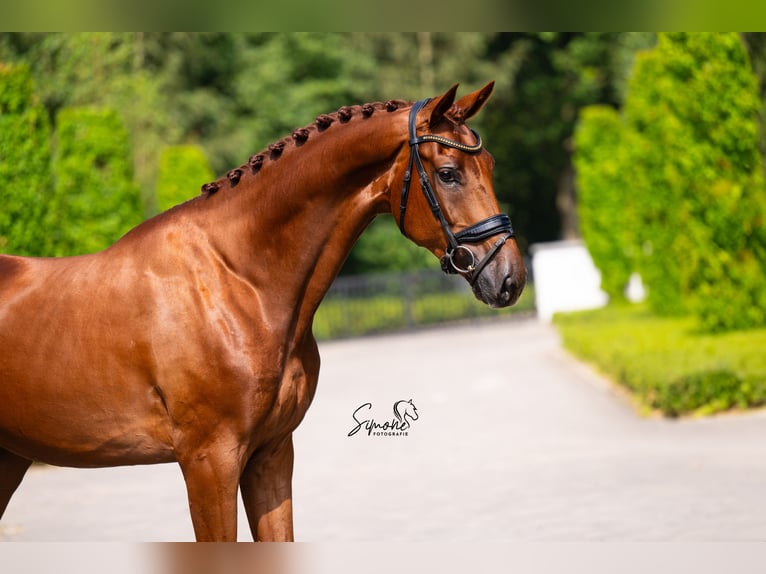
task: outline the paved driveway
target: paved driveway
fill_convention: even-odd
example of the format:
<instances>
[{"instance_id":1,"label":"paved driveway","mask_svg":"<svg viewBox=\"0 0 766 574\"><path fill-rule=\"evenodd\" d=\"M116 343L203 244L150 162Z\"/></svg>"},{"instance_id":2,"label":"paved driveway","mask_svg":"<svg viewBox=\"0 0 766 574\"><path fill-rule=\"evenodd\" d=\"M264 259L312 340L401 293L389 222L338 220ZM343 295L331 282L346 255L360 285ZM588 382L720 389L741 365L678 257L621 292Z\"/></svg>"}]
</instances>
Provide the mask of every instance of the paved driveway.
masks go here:
<instances>
[{"instance_id":1,"label":"paved driveway","mask_svg":"<svg viewBox=\"0 0 766 574\"><path fill-rule=\"evenodd\" d=\"M295 437L296 463L294 484L296 537L305 541L461 541L478 540L563 541L766 541L766 412L698 420L672 421L640 417L608 384L561 351L555 330L532 319L477 323L400 335L324 343L322 373L315 401ZM0 524L0 539L48 541L101 541L192 540L181 476L176 464L150 467L80 470L36 467L29 473ZM368 435L365 427L349 438L356 419L392 424L394 403L412 400L419 416L404 436ZM244 512L240 512L240 540L249 539Z\"/></svg>"}]
</instances>

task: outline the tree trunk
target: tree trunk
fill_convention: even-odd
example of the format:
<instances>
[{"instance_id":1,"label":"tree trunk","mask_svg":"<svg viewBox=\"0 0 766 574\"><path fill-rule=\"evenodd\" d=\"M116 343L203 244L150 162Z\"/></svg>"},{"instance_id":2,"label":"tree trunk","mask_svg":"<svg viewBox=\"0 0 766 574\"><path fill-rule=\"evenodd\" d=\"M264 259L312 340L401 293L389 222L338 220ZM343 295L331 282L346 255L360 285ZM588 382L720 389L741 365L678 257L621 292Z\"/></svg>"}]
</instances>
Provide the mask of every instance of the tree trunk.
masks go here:
<instances>
[{"instance_id":1,"label":"tree trunk","mask_svg":"<svg viewBox=\"0 0 766 574\"><path fill-rule=\"evenodd\" d=\"M577 210L577 203L575 183L575 172L570 160L559 177L558 186L556 197L556 206L559 213L561 225L561 238L567 240L580 238Z\"/></svg>"}]
</instances>

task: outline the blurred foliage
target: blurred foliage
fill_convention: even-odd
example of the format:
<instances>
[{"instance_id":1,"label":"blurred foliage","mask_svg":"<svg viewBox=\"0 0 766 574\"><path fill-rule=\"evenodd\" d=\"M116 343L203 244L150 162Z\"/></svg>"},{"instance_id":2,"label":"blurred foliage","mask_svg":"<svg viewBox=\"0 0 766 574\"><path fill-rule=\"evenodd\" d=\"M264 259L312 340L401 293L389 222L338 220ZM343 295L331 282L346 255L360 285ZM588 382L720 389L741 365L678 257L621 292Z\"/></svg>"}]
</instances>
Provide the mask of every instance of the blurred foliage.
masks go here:
<instances>
[{"instance_id":1,"label":"blurred foliage","mask_svg":"<svg viewBox=\"0 0 766 574\"><path fill-rule=\"evenodd\" d=\"M4 115L16 115L21 114L33 105L33 87L30 72L27 66L17 66L3 65L0 69L2 80L0 83L0 114Z\"/></svg>"},{"instance_id":2,"label":"blurred foliage","mask_svg":"<svg viewBox=\"0 0 766 574\"><path fill-rule=\"evenodd\" d=\"M172 92L171 71L175 66L171 51L166 54L167 41L160 35L137 33L100 33L50 34L30 33L26 34L3 34L0 40L0 61L6 60L26 62L32 69L36 91L53 120L61 108L93 106L118 110L131 135L132 141L140 143L131 147L129 156L136 179L148 198L156 176L159 151L167 142L181 138L184 124L169 96Z\"/></svg>"},{"instance_id":3,"label":"blurred foliage","mask_svg":"<svg viewBox=\"0 0 766 574\"><path fill-rule=\"evenodd\" d=\"M199 192L200 187L214 178L203 150L199 146L191 145L179 145L165 148L161 154L158 179L156 191L157 210L164 211L196 196Z\"/></svg>"},{"instance_id":4,"label":"blurred foliage","mask_svg":"<svg viewBox=\"0 0 766 574\"><path fill-rule=\"evenodd\" d=\"M637 268L635 245L635 229L637 224L633 194L629 192L633 184L631 171L625 168L630 164L633 147L624 142L632 135L624 126L622 119L614 108L606 106L590 106L583 109L575 138L575 163L579 192L578 203L581 233L595 266L601 271L601 287L609 296L611 301L619 301L625 298L624 291L631 275Z\"/></svg>"},{"instance_id":5,"label":"blurred foliage","mask_svg":"<svg viewBox=\"0 0 766 574\"><path fill-rule=\"evenodd\" d=\"M429 251L405 240L391 215L381 215L376 218L361 237L354 249L353 255L345 264L343 269L345 274L362 274L371 270L378 272L421 269L433 267L434 257Z\"/></svg>"},{"instance_id":6,"label":"blurred foliage","mask_svg":"<svg viewBox=\"0 0 766 574\"><path fill-rule=\"evenodd\" d=\"M507 202L519 239L526 244L577 236L576 195L571 157L572 137L580 108L591 104L621 105L635 52L654 43L654 33L502 33L493 37L490 46L491 57L505 58L500 74L509 79L481 114L484 139L498 160L495 176L495 186L501 201Z\"/></svg>"},{"instance_id":7,"label":"blurred foliage","mask_svg":"<svg viewBox=\"0 0 766 574\"><path fill-rule=\"evenodd\" d=\"M573 221L574 202L556 202L560 181L570 182L565 191L572 195L571 164L566 144L581 104L619 102L632 52L653 36L634 34L437 33L151 33L0 33L0 61L27 63L37 84L37 92L52 121L63 107L98 106L118 110L130 132L134 176L142 192L145 215L153 215L158 204L156 188L163 148L175 145L200 145L204 150L215 173L221 174L296 127L310 123L315 116L349 104L393 98L415 99L432 96L459 82L465 90L477 88L493 78L497 82L493 100L475 122L497 161L496 176L498 197L504 209L510 209L517 230L526 243L560 238L562 220ZM365 258L352 253L349 268L363 269ZM397 253L396 259L410 259ZM395 244L406 245L400 237Z\"/></svg>"},{"instance_id":8,"label":"blurred foliage","mask_svg":"<svg viewBox=\"0 0 766 574\"><path fill-rule=\"evenodd\" d=\"M50 233L53 241L52 254L58 256L93 252L108 247L128 230L142 221L142 212L139 190L133 182L128 135L121 118L114 110L91 108L64 108L58 113L54 158L55 186L48 216Z\"/></svg>"},{"instance_id":9,"label":"blurred foliage","mask_svg":"<svg viewBox=\"0 0 766 574\"><path fill-rule=\"evenodd\" d=\"M3 204L0 214L0 252L10 252L23 255L41 255L46 252L49 242L43 222L49 204L50 177L50 127L47 114L33 93L33 85L29 68L25 66L13 66L0 64L0 182Z\"/></svg>"},{"instance_id":10,"label":"blurred foliage","mask_svg":"<svg viewBox=\"0 0 766 574\"><path fill-rule=\"evenodd\" d=\"M578 163L581 171L582 205L588 227L582 234L604 270L605 288L613 293L631 265L640 272L648 290L650 306L661 314L695 313L704 329L714 331L766 325L766 234L764 228L766 201L762 158L759 151L759 102L757 82L738 34L694 34L661 34L657 48L639 55L621 120L602 110L587 110L578 137ZM605 242L611 240L614 259L605 256ZM616 226L610 233L609 220Z\"/></svg>"},{"instance_id":11,"label":"blurred foliage","mask_svg":"<svg viewBox=\"0 0 766 574\"><path fill-rule=\"evenodd\" d=\"M766 355L762 352L766 343L766 329L734 332L714 335L700 332L693 317L659 317L644 305L611 305L603 309L554 316L554 321L560 332L565 347L579 357L595 365L599 370L630 390L643 408L662 412L665 416L706 415L735 408L749 408L766 404Z\"/></svg>"},{"instance_id":12,"label":"blurred foliage","mask_svg":"<svg viewBox=\"0 0 766 574\"><path fill-rule=\"evenodd\" d=\"M534 308L534 289L528 284L517 303L512 307L494 310L478 300L470 290L466 289L462 279L454 277L460 288L446 289L444 283L445 278L439 270L422 271L366 276L371 284L354 295L343 289L343 277L336 281L317 311L313 325L313 333L319 340L358 336L374 333L388 332L447 322L493 317L532 312ZM387 289L385 284L394 285L396 289ZM433 281L432 273L436 273L437 281ZM355 281L358 277L346 278Z\"/></svg>"},{"instance_id":13,"label":"blurred foliage","mask_svg":"<svg viewBox=\"0 0 766 574\"><path fill-rule=\"evenodd\" d=\"M382 33L112 33L0 33L0 62L26 64L35 83L35 98L45 106L51 126L62 108L92 106L117 110L129 132L133 176L141 191L144 216L154 215L159 205L160 162L166 146L195 145L203 149L214 172L221 175L294 128L309 124L317 114L333 111L343 105L393 98L416 99L432 96L460 81L463 91L478 88L492 78L497 82L492 100L474 122L497 161L495 184L502 208L510 212L523 249L530 243L569 237L577 233L577 196L571 154L574 129L583 106L599 104L619 109L623 104L636 51L652 46L656 40L654 33ZM369 271L375 266L433 265L433 260L397 250L408 243L381 223L364 235L350 257L346 270ZM763 87L766 74L766 43L762 34L744 35ZM188 197L198 192L198 182L189 181ZM375 254L389 252L392 259L383 261ZM384 236L393 243L381 251Z\"/></svg>"}]
</instances>

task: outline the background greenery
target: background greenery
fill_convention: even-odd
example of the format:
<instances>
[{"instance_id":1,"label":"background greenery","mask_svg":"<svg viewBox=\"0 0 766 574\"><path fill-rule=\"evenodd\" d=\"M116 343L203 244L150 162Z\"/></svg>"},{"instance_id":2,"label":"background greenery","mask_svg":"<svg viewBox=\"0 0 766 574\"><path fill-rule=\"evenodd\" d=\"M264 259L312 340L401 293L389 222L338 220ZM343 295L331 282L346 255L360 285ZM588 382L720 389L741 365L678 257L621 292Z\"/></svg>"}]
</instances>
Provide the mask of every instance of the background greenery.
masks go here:
<instances>
[{"instance_id":1,"label":"background greenery","mask_svg":"<svg viewBox=\"0 0 766 574\"><path fill-rule=\"evenodd\" d=\"M452 321L491 317L506 317L511 314L531 314L534 309L534 288L529 284L514 307L494 310L478 300L461 277L444 275L439 269L387 273L362 276L340 277L333 284L318 310L314 322L314 334L319 340L343 337L350 337L412 328Z\"/></svg>"},{"instance_id":2,"label":"background greenery","mask_svg":"<svg viewBox=\"0 0 766 574\"><path fill-rule=\"evenodd\" d=\"M762 118L764 85L763 37L730 33L660 34L656 48L638 54L621 111L604 105L583 108L575 136L575 164L578 175L582 237L602 274L602 285L613 303L604 310L557 317L565 347L629 389L645 409L656 409L666 415L706 414L766 404L766 211L766 188L764 182ZM622 293L629 275L638 271L648 289L647 306L624 306Z\"/></svg>"},{"instance_id":3,"label":"background greenery","mask_svg":"<svg viewBox=\"0 0 766 574\"><path fill-rule=\"evenodd\" d=\"M310 123L315 116L349 104L393 98L418 99L433 95L460 81L465 90L477 88L493 78L498 84L492 100L475 122L497 161L496 186L503 208L510 211L524 248L530 243L576 235L575 191L571 158L571 137L581 106L598 102L620 107L635 51L654 43L653 34L595 33L80 33L74 34L0 33L0 63L26 66L34 83L34 99L44 110L55 134L58 111L68 107L96 107L116 110L127 128L131 145L132 177L141 191L143 216L151 216L160 206L158 187L161 159L166 146L193 145L203 150L214 174L221 174L296 127ZM365 236L343 272L365 272L380 266L417 268L431 261L415 253L387 220ZM391 243L402 247L389 261L380 262L378 245ZM0 191L15 202L16 195L29 192L0 180ZM189 182L186 198L199 192L198 182ZM45 203L49 197L41 189L36 195ZM41 245L33 254L52 253Z\"/></svg>"},{"instance_id":4,"label":"background greenery","mask_svg":"<svg viewBox=\"0 0 766 574\"><path fill-rule=\"evenodd\" d=\"M30 98L45 111L54 135L59 110L69 107L94 107L114 109L128 130L132 176L141 193L142 215L148 217L167 204L158 198L161 162L166 147L191 145L203 150L213 173L221 174L298 126L307 125L315 116L348 104L393 98L417 99L435 94L458 82L470 90L493 78L498 83L491 103L475 121L497 162L496 189L503 208L510 212L524 250L531 243L578 236L577 188L572 158L574 130L584 106L601 104L620 111L625 101L636 54L657 44L653 33L176 33L0 33L0 63L25 66L34 85ZM343 272L357 273L379 268L418 268L429 262L398 237L389 218L364 237ZM761 33L742 35L763 96L766 74L766 44ZM2 179L0 189L16 211L27 210L29 202L16 196L32 193L47 203L51 184L29 189ZM4 251L40 254L51 253L48 247L13 249L4 225L0 235L6 237ZM178 188L173 198L185 199L198 193L199 183L191 180L185 192ZM389 245L391 260L381 261L379 245ZM43 179L51 175L36 169Z\"/></svg>"},{"instance_id":5,"label":"background greenery","mask_svg":"<svg viewBox=\"0 0 766 574\"><path fill-rule=\"evenodd\" d=\"M48 114L33 93L33 85L29 68L25 66L12 66L0 63L0 187L4 205L0 212L0 252L23 253L34 253L51 248L45 235L46 225L45 217L52 184L50 167L51 157L50 143L51 131Z\"/></svg>"},{"instance_id":6,"label":"background greenery","mask_svg":"<svg viewBox=\"0 0 766 574\"><path fill-rule=\"evenodd\" d=\"M567 349L594 365L603 373L632 392L641 407L649 411L656 410L667 416L706 415L734 408L758 407L766 403L766 329L731 332L723 334L704 333L696 329L693 317L659 317L644 305L613 305L605 309L556 316L555 320Z\"/></svg>"},{"instance_id":7,"label":"background greenery","mask_svg":"<svg viewBox=\"0 0 766 574\"><path fill-rule=\"evenodd\" d=\"M660 34L658 46L638 56L622 114L602 107L584 109L576 140L583 236L604 277L604 288L616 298L630 272L639 271L648 289L648 301L653 311L665 315L695 314L703 330L720 331L766 325L766 190L760 146L760 99L757 79L739 34Z\"/></svg>"},{"instance_id":8,"label":"background greenery","mask_svg":"<svg viewBox=\"0 0 766 574\"><path fill-rule=\"evenodd\" d=\"M52 200L48 202L48 221L54 256L93 252L114 243L124 232L143 221L139 190L133 181L128 133L118 112L108 108L71 108L62 108L57 115L53 167L55 178Z\"/></svg>"}]
</instances>

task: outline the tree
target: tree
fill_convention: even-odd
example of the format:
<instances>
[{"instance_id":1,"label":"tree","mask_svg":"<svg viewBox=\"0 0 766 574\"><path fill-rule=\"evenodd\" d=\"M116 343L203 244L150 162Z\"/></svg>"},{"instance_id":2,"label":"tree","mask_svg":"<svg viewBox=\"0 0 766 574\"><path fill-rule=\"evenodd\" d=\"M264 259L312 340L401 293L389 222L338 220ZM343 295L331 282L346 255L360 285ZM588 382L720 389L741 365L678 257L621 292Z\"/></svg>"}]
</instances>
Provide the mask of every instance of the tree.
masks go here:
<instances>
[{"instance_id":1,"label":"tree","mask_svg":"<svg viewBox=\"0 0 766 574\"><path fill-rule=\"evenodd\" d=\"M50 172L50 128L46 112L35 96L29 67L0 64L0 194L3 199L3 207L0 211L0 252L28 255L44 255L47 247L47 233L42 223L47 209L51 183Z\"/></svg>"}]
</instances>

